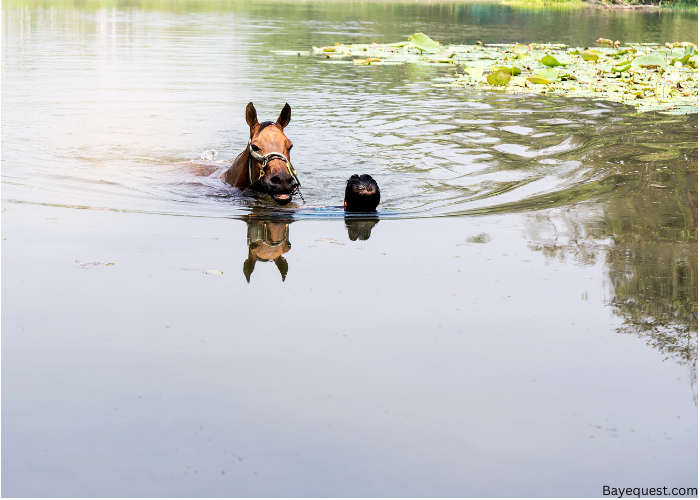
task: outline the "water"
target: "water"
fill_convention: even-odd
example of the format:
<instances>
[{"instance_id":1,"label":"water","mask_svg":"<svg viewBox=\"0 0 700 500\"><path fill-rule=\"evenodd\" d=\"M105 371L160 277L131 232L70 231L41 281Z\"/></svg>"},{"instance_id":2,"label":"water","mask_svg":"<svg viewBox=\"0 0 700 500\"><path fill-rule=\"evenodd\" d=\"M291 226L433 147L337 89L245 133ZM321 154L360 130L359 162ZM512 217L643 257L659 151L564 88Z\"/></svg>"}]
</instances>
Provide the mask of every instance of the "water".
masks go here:
<instances>
[{"instance_id":1,"label":"water","mask_svg":"<svg viewBox=\"0 0 700 500\"><path fill-rule=\"evenodd\" d=\"M603 485L697 487L697 116L636 115L626 106L585 100L439 89L431 85L454 70L420 66L360 67L321 63L313 57L278 54L338 42L392 42L420 30L445 43L561 42L589 46L600 36L628 42L698 41L696 14L524 9L497 4L257 2L105 2L3 2L2 87L3 121L3 494L17 496L599 496ZM286 101L293 109L287 130L306 201L279 210L268 198L229 190L211 171L186 162L214 149L223 165L243 149L249 136L243 110L253 100L261 119L275 119ZM382 189L382 203L375 219L347 218L333 207L342 204L344 181L353 173L372 173Z\"/></svg>"},{"instance_id":2,"label":"water","mask_svg":"<svg viewBox=\"0 0 700 500\"><path fill-rule=\"evenodd\" d=\"M382 189L384 216L424 216L468 213L515 203L531 205L534 197L552 194L571 198L578 187L610 178L618 169L589 151L624 143L630 131L647 134L647 118L622 119L632 109L584 100L549 99L433 89L433 80L453 71L411 66L372 68L320 64L318 58L286 56L270 52L277 49L307 50L314 44L400 40L420 28L446 43L471 43L476 33L487 42L553 41L552 25L581 24L555 40L576 45L591 44L599 35L616 36L626 41L697 40L697 21L687 14L672 13L660 20L653 14L521 11L490 4L403 7L398 4L262 4L247 8L236 4L175 4L166 11L117 4L112 8L64 9L61 4L9 5L5 9L3 94L6 119L3 127L5 198L63 205L99 206L112 209L185 215L234 216L248 213L248 207L269 206L268 199L242 199L221 185L217 176L167 164L200 157L202 152L215 148L222 160L234 158L246 145L249 131L244 118L245 105L253 100L262 119L275 119L286 101L292 104L292 121L286 132L296 146L292 159L303 180L305 198L312 206L339 205L345 181L353 173L366 171L375 175ZM665 144L692 140L695 128L677 134L678 119L662 119L657 122ZM477 26L460 33L455 24L476 18ZM657 151L646 144L634 148L640 153ZM502 25L517 26L503 33Z\"/></svg>"}]
</instances>

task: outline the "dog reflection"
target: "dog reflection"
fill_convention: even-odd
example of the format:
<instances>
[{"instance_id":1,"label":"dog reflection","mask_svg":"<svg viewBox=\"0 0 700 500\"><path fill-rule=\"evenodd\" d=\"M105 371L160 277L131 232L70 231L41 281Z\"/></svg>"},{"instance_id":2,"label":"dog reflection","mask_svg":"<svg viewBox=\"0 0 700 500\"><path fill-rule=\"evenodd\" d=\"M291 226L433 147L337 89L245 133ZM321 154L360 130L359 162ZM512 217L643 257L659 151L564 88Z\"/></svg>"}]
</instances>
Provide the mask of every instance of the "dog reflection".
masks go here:
<instances>
[{"instance_id":1,"label":"dog reflection","mask_svg":"<svg viewBox=\"0 0 700 500\"><path fill-rule=\"evenodd\" d=\"M283 255L291 249L291 244L289 241L289 222L280 221L248 220L247 239L249 251L248 258L244 261L243 271L248 283L250 283L250 278L255 268L256 262L260 261L265 262L273 261L280 272L283 281L285 281L288 271L288 263Z\"/></svg>"},{"instance_id":2,"label":"dog reflection","mask_svg":"<svg viewBox=\"0 0 700 500\"><path fill-rule=\"evenodd\" d=\"M351 241L359 240L364 241L369 239L371 235L371 231L374 226L380 222L377 218L353 218L346 217L345 222L346 228L348 232L348 236Z\"/></svg>"}]
</instances>

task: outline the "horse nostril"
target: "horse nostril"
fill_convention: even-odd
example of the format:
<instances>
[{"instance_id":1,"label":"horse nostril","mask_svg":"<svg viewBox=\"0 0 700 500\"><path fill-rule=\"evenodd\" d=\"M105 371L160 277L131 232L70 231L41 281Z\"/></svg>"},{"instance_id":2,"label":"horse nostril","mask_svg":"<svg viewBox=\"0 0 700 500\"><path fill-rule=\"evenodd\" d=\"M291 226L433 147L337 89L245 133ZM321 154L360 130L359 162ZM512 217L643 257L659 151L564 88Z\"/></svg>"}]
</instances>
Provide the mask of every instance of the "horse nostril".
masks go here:
<instances>
[{"instance_id":1,"label":"horse nostril","mask_svg":"<svg viewBox=\"0 0 700 500\"><path fill-rule=\"evenodd\" d=\"M278 184L281 182L281 178L277 175L274 175L270 180L271 183Z\"/></svg>"}]
</instances>

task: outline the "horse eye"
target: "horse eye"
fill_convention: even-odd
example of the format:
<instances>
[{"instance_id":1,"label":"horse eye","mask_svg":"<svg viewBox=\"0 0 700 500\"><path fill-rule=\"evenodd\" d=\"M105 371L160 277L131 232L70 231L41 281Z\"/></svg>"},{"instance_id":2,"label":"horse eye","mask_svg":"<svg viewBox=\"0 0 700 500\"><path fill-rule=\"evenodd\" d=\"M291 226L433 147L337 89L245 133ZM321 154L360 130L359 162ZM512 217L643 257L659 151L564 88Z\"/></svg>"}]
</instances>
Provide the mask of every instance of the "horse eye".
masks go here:
<instances>
[{"instance_id":1,"label":"horse eye","mask_svg":"<svg viewBox=\"0 0 700 500\"><path fill-rule=\"evenodd\" d=\"M255 145L251 145L252 149L257 152L261 151L259 147Z\"/></svg>"}]
</instances>

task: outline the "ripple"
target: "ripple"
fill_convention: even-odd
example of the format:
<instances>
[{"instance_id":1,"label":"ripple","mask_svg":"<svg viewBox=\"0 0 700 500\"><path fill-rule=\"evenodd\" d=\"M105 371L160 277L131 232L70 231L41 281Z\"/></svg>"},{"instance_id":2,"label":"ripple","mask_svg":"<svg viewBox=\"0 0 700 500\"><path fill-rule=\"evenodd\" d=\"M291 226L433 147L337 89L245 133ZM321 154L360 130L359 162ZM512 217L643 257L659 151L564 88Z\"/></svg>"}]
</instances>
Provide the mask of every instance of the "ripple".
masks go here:
<instances>
[{"instance_id":1,"label":"ripple","mask_svg":"<svg viewBox=\"0 0 700 500\"><path fill-rule=\"evenodd\" d=\"M371 173L382 189L379 218L433 217L533 209L577 202L617 189L620 163L633 167L644 158L680 142L696 142L695 136L677 133L679 125L698 118L629 116L630 108L586 100L437 89L430 83L453 69L395 66L379 68L317 64L312 58L290 55L294 49L308 49L313 41L303 39L298 47L281 44L282 38L265 35L260 25L267 25L281 34L310 32L308 36L372 37L373 23L354 25L328 20L261 18L246 12L198 13L204 22L190 25L177 16L141 11L132 19L123 11L60 11L28 17L11 8L5 11L5 43L3 47L3 197L17 201L75 207L206 217L240 217L259 209L306 218L340 217L345 180L354 173ZM243 115L247 101L254 101L261 119L275 119L285 101L292 105L292 121L286 131L295 146L292 160L301 178L306 205L299 200L281 209L268 196L235 190L219 181L219 174L246 145L249 132ZM46 45L52 45L52 57L46 57Z\"/></svg>"}]
</instances>

